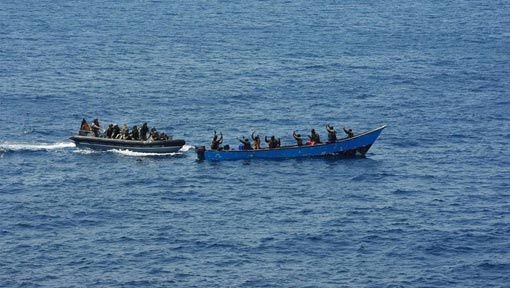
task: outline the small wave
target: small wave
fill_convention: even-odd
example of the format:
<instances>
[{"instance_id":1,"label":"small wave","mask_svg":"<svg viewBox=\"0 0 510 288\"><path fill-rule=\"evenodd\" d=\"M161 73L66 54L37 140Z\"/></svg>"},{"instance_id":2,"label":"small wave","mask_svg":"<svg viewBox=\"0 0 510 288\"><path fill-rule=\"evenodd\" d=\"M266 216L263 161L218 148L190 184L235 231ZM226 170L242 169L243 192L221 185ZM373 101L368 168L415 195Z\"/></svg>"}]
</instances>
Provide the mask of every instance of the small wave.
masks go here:
<instances>
[{"instance_id":1,"label":"small wave","mask_svg":"<svg viewBox=\"0 0 510 288\"><path fill-rule=\"evenodd\" d=\"M57 143L41 143L37 144L29 143L6 143L0 144L0 151L32 151L55 150L68 148L75 147L75 144L71 142L59 142Z\"/></svg>"},{"instance_id":2,"label":"small wave","mask_svg":"<svg viewBox=\"0 0 510 288\"><path fill-rule=\"evenodd\" d=\"M105 151L100 151L88 149L78 149L72 152L76 153L86 155L92 154L100 152L104 152Z\"/></svg>"},{"instance_id":3,"label":"small wave","mask_svg":"<svg viewBox=\"0 0 510 288\"><path fill-rule=\"evenodd\" d=\"M178 151L181 152L186 152L192 149L195 149L195 146L189 145L185 145Z\"/></svg>"}]
</instances>

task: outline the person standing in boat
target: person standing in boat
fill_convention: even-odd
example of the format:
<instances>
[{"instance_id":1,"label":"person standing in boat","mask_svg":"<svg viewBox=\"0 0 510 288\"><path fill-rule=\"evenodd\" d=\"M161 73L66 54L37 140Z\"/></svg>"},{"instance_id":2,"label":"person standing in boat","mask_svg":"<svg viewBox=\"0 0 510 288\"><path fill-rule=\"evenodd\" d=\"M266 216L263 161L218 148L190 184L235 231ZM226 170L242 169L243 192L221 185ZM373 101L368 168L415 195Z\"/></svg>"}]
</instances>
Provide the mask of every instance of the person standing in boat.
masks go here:
<instances>
[{"instance_id":1,"label":"person standing in boat","mask_svg":"<svg viewBox=\"0 0 510 288\"><path fill-rule=\"evenodd\" d=\"M350 138L354 137L354 133L353 133L352 129L348 128L350 129L346 129L345 126L343 129L345 133L346 133L348 138Z\"/></svg>"},{"instance_id":2,"label":"person standing in boat","mask_svg":"<svg viewBox=\"0 0 510 288\"><path fill-rule=\"evenodd\" d=\"M269 141L267 136L265 136L265 142L268 143L268 148L272 149L275 148L279 147L279 139L278 141L274 135L269 138Z\"/></svg>"},{"instance_id":3,"label":"person standing in boat","mask_svg":"<svg viewBox=\"0 0 510 288\"><path fill-rule=\"evenodd\" d=\"M249 139L243 136L242 137L241 139L237 139L242 143L242 150L253 150L253 148L252 147Z\"/></svg>"},{"instance_id":4,"label":"person standing in boat","mask_svg":"<svg viewBox=\"0 0 510 288\"><path fill-rule=\"evenodd\" d=\"M251 137L253 141L253 148L254 150L258 150L261 149L260 142L261 144L260 138L258 134L255 137L255 131L253 131L251 135Z\"/></svg>"},{"instance_id":5,"label":"person standing in boat","mask_svg":"<svg viewBox=\"0 0 510 288\"><path fill-rule=\"evenodd\" d=\"M95 137L99 137L101 128L100 129L100 125L98 120L97 118L93 120L93 124L91 125L91 129Z\"/></svg>"},{"instance_id":6,"label":"person standing in boat","mask_svg":"<svg viewBox=\"0 0 510 288\"><path fill-rule=\"evenodd\" d=\"M336 131L332 125L331 127L328 123L328 125L326 125L326 129L328 133L328 143L333 142L335 142L337 140Z\"/></svg>"},{"instance_id":7,"label":"person standing in boat","mask_svg":"<svg viewBox=\"0 0 510 288\"><path fill-rule=\"evenodd\" d=\"M131 132L131 136L132 140L139 140L140 136L139 138L139 130L137 126L135 124L132 128Z\"/></svg>"},{"instance_id":8,"label":"person standing in boat","mask_svg":"<svg viewBox=\"0 0 510 288\"><path fill-rule=\"evenodd\" d=\"M119 137L120 133L120 129L116 123L113 125L111 137L113 139L117 139Z\"/></svg>"},{"instance_id":9,"label":"person standing in boat","mask_svg":"<svg viewBox=\"0 0 510 288\"><path fill-rule=\"evenodd\" d=\"M139 136L140 140L145 141L147 140L148 126L147 122L144 122L142 125L141 129L140 127Z\"/></svg>"},{"instance_id":10,"label":"person standing in boat","mask_svg":"<svg viewBox=\"0 0 510 288\"><path fill-rule=\"evenodd\" d=\"M212 138L211 141L211 150L218 150L220 149L220 145L223 143L223 136L221 132L220 133L220 137L217 136L216 132L215 130Z\"/></svg>"},{"instance_id":11,"label":"person standing in boat","mask_svg":"<svg viewBox=\"0 0 510 288\"><path fill-rule=\"evenodd\" d=\"M297 144L297 146L302 146L303 144L303 140L301 134L297 134L294 130L292 135L295 140L296 140Z\"/></svg>"},{"instance_id":12,"label":"person standing in boat","mask_svg":"<svg viewBox=\"0 0 510 288\"><path fill-rule=\"evenodd\" d=\"M311 131L311 134L308 136L310 140L306 143L309 145L314 145L320 143L320 136L313 128Z\"/></svg>"}]
</instances>

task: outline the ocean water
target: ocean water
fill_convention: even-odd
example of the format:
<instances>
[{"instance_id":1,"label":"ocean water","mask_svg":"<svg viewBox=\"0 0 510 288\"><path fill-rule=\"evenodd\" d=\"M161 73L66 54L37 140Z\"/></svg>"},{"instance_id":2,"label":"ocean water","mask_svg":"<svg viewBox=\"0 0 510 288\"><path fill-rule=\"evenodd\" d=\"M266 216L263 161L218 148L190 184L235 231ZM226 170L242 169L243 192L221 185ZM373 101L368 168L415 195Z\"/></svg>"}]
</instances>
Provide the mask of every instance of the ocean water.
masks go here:
<instances>
[{"instance_id":1,"label":"ocean water","mask_svg":"<svg viewBox=\"0 0 510 288\"><path fill-rule=\"evenodd\" d=\"M510 116L510 3L506 1L294 1L0 1L0 260L0 287L509 287L510 277ZM358 132L384 124L388 125L364 159L293 159L278 161L256 160L224 162L197 161L193 145L207 145L214 129L224 133L226 144L237 145L236 138L256 130L262 135L277 135L290 144L293 129L305 135L314 127L324 138L328 122L338 129L349 127ZM91 119L98 117L103 125L114 122L137 126L144 121L188 143L181 152L159 156L121 151L98 152L76 148L68 137L77 132L82 118Z\"/></svg>"}]
</instances>

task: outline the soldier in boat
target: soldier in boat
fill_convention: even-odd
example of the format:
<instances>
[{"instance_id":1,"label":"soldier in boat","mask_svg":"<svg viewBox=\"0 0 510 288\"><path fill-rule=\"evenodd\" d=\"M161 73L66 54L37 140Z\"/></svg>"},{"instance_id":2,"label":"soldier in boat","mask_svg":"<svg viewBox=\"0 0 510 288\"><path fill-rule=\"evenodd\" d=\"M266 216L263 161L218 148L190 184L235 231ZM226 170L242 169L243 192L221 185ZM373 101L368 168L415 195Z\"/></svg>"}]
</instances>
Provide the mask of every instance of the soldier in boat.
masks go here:
<instances>
[{"instance_id":1,"label":"soldier in boat","mask_svg":"<svg viewBox=\"0 0 510 288\"><path fill-rule=\"evenodd\" d=\"M129 134L129 130L127 126L128 125L124 123L122 126L121 130L120 128L120 133L117 137L117 139L125 140L127 139L125 139L128 134Z\"/></svg>"},{"instance_id":2,"label":"soldier in boat","mask_svg":"<svg viewBox=\"0 0 510 288\"><path fill-rule=\"evenodd\" d=\"M97 118L93 120L93 124L91 125L91 129L95 137L99 137L101 128L100 129L100 125L98 120Z\"/></svg>"},{"instance_id":3,"label":"soldier in boat","mask_svg":"<svg viewBox=\"0 0 510 288\"><path fill-rule=\"evenodd\" d=\"M155 127L152 127L151 130L150 135L150 139L151 141L155 141L160 140L159 131L158 133Z\"/></svg>"},{"instance_id":4,"label":"soldier in boat","mask_svg":"<svg viewBox=\"0 0 510 288\"><path fill-rule=\"evenodd\" d=\"M124 140L132 140L130 131L129 130L129 129L126 124L123 124L123 127L121 129L121 139Z\"/></svg>"},{"instance_id":5,"label":"soldier in boat","mask_svg":"<svg viewBox=\"0 0 510 288\"><path fill-rule=\"evenodd\" d=\"M120 133L120 129L117 124L114 124L112 130L111 138L113 139L117 139L119 137Z\"/></svg>"},{"instance_id":6,"label":"soldier in boat","mask_svg":"<svg viewBox=\"0 0 510 288\"><path fill-rule=\"evenodd\" d=\"M113 128L113 124L109 124L107 130L106 128L105 134L106 138L112 138Z\"/></svg>"},{"instance_id":7,"label":"soldier in boat","mask_svg":"<svg viewBox=\"0 0 510 288\"><path fill-rule=\"evenodd\" d=\"M139 130L137 126L135 124L132 128L131 132L131 136L132 140L140 140Z\"/></svg>"},{"instance_id":8,"label":"soldier in boat","mask_svg":"<svg viewBox=\"0 0 510 288\"><path fill-rule=\"evenodd\" d=\"M220 146L223 142L223 136L221 132L220 133L220 137L217 136L216 132L215 130L212 138L211 141L211 150L221 150L220 147Z\"/></svg>"},{"instance_id":9,"label":"soldier in boat","mask_svg":"<svg viewBox=\"0 0 510 288\"><path fill-rule=\"evenodd\" d=\"M141 127L139 133L140 140L145 141L147 140L147 133L149 132L148 130L148 126L147 122L144 122Z\"/></svg>"},{"instance_id":10,"label":"soldier in boat","mask_svg":"<svg viewBox=\"0 0 510 288\"><path fill-rule=\"evenodd\" d=\"M333 142L335 142L337 140L336 131L333 126L329 125L326 125L326 129L328 133L328 143Z\"/></svg>"}]
</instances>

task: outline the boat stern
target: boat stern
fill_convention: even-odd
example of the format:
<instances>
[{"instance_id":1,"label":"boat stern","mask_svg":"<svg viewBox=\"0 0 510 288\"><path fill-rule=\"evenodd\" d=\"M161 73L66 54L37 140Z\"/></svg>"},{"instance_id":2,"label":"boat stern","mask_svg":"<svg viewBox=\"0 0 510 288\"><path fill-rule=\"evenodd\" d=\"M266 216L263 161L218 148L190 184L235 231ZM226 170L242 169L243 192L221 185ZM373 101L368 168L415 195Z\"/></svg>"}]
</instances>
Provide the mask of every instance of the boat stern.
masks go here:
<instances>
[{"instance_id":1,"label":"boat stern","mask_svg":"<svg viewBox=\"0 0 510 288\"><path fill-rule=\"evenodd\" d=\"M201 160L205 160L205 153L206 149L205 146L197 146L196 145L195 150L197 154L198 159Z\"/></svg>"}]
</instances>

